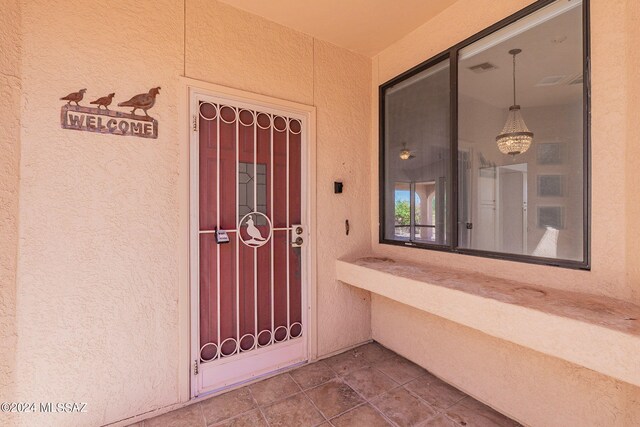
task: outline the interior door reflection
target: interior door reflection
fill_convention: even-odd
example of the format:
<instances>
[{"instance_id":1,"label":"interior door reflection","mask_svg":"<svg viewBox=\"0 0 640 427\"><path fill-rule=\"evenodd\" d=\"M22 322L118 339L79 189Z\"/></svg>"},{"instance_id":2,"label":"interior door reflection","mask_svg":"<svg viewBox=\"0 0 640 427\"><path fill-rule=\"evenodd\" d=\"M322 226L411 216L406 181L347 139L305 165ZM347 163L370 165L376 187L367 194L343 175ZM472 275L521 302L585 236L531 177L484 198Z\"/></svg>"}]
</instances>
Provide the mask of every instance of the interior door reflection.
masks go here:
<instances>
[{"instance_id":1,"label":"interior door reflection","mask_svg":"<svg viewBox=\"0 0 640 427\"><path fill-rule=\"evenodd\" d=\"M527 244L528 227L527 222L527 163L483 168L479 169L478 188L478 220L473 229L473 246L484 250L524 254L528 253Z\"/></svg>"}]
</instances>

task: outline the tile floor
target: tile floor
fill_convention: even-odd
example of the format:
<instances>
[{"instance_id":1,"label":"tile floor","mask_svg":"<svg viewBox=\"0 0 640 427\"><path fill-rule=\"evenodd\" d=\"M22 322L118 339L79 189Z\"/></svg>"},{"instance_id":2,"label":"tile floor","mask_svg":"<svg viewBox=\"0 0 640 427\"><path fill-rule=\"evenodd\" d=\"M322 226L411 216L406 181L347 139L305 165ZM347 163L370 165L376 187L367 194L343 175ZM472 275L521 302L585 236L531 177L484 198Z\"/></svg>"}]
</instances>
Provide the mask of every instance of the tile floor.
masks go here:
<instances>
[{"instance_id":1,"label":"tile floor","mask_svg":"<svg viewBox=\"0 0 640 427\"><path fill-rule=\"evenodd\" d=\"M139 423L135 427L153 427L264 426L269 427L302 426L362 426L366 427L389 426L471 427L478 426L520 426L513 421L435 377L420 367L374 342L318 362L307 365Z\"/></svg>"}]
</instances>

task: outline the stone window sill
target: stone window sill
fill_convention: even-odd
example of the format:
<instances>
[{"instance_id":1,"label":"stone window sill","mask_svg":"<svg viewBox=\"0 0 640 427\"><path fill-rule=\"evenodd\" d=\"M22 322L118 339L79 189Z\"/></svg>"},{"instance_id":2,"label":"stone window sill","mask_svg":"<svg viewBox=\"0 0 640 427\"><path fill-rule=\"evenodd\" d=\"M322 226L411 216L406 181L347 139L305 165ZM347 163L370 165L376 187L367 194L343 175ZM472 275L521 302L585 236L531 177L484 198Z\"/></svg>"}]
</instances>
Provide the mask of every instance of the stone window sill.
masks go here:
<instances>
[{"instance_id":1,"label":"stone window sill","mask_svg":"<svg viewBox=\"0 0 640 427\"><path fill-rule=\"evenodd\" d=\"M458 270L422 266L386 258L367 257L352 261L338 260L336 266L338 280L432 314L478 330L495 337L565 360L640 387L640 307L624 301L598 296L528 285L516 282Z\"/></svg>"}]
</instances>

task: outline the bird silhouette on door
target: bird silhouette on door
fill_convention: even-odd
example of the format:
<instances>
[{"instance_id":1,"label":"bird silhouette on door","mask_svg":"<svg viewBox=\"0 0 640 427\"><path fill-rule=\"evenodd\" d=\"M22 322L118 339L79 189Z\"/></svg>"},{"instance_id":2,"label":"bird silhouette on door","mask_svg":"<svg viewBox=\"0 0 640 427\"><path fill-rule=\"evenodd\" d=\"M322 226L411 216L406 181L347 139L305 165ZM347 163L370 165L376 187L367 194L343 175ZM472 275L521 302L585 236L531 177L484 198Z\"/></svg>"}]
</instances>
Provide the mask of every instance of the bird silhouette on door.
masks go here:
<instances>
[{"instance_id":1,"label":"bird silhouette on door","mask_svg":"<svg viewBox=\"0 0 640 427\"><path fill-rule=\"evenodd\" d=\"M265 244L269 240L271 232L269 221L265 215L259 212L253 212L253 213L246 215L240 223L240 235L242 242L248 246L255 247L259 247ZM264 216L267 229L262 231L256 224L254 217L260 218L260 216ZM266 231L266 237L262 234Z\"/></svg>"},{"instance_id":2,"label":"bird silhouette on door","mask_svg":"<svg viewBox=\"0 0 640 427\"><path fill-rule=\"evenodd\" d=\"M262 235L259 229L255 226L253 218L249 217L247 220L247 233L252 238L245 242L248 244L258 244L266 240Z\"/></svg>"}]
</instances>

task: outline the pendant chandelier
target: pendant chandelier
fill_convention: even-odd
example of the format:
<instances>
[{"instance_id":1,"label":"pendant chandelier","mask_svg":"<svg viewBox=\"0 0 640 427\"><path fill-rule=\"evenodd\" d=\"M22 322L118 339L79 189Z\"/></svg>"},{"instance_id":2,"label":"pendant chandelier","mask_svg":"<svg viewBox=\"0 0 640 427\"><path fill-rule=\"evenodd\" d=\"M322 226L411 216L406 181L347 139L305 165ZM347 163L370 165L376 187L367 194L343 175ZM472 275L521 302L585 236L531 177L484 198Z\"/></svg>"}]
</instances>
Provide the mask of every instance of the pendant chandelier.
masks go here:
<instances>
[{"instance_id":1,"label":"pendant chandelier","mask_svg":"<svg viewBox=\"0 0 640 427\"><path fill-rule=\"evenodd\" d=\"M516 55L522 52L521 49L514 49L509 51L509 54L513 56L513 105L510 107L506 123L500 135L496 136L496 142L501 153L514 156L526 152L533 141L533 133L529 131L521 115L520 107L516 102Z\"/></svg>"}]
</instances>

